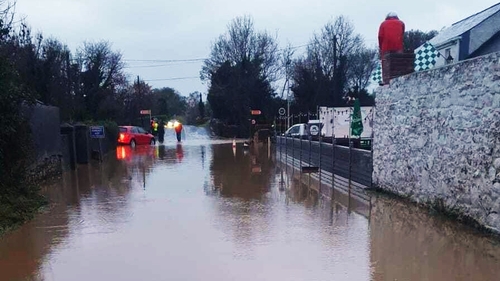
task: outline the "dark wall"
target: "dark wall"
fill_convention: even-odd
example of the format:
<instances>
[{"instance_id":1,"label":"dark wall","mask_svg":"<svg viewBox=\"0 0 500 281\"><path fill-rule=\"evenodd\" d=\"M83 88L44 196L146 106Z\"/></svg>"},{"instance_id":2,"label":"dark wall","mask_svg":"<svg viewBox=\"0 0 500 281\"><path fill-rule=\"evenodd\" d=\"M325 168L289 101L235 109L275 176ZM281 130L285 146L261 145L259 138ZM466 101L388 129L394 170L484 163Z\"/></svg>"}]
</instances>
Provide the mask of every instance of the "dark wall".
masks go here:
<instances>
[{"instance_id":1,"label":"dark wall","mask_svg":"<svg viewBox=\"0 0 500 281\"><path fill-rule=\"evenodd\" d=\"M28 122L25 126L30 126L34 161L28 172L34 180L43 180L58 176L61 172L61 166L62 148L60 130L60 125L59 108L51 106L47 106L39 104L28 106L23 106L22 111Z\"/></svg>"},{"instance_id":2,"label":"dark wall","mask_svg":"<svg viewBox=\"0 0 500 281\"><path fill-rule=\"evenodd\" d=\"M486 55L492 53L499 52L500 50L500 32L496 34L491 38L491 39L481 46L478 50L471 54L469 58L471 58Z\"/></svg>"},{"instance_id":3,"label":"dark wall","mask_svg":"<svg viewBox=\"0 0 500 281\"><path fill-rule=\"evenodd\" d=\"M61 156L60 119L59 116L59 108L52 106L47 106L38 104L25 109L30 123L29 125L32 132L32 138L37 159L38 160L49 158L53 156Z\"/></svg>"}]
</instances>

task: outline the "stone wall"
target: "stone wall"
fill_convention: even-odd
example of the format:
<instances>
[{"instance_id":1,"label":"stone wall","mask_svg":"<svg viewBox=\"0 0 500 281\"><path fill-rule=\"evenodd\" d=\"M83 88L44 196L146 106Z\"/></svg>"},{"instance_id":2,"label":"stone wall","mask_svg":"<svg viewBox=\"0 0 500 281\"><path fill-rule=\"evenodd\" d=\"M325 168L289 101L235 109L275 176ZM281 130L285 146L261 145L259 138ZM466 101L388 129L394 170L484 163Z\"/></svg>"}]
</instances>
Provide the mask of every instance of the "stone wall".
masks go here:
<instances>
[{"instance_id":1,"label":"stone wall","mask_svg":"<svg viewBox=\"0 0 500 281\"><path fill-rule=\"evenodd\" d=\"M390 85L378 88L376 95L376 107L374 125L373 156L373 181L375 186L408 198L414 201L441 208L448 212L473 219L483 226L500 233L500 52L424 72L415 73L392 80Z\"/></svg>"}]
</instances>

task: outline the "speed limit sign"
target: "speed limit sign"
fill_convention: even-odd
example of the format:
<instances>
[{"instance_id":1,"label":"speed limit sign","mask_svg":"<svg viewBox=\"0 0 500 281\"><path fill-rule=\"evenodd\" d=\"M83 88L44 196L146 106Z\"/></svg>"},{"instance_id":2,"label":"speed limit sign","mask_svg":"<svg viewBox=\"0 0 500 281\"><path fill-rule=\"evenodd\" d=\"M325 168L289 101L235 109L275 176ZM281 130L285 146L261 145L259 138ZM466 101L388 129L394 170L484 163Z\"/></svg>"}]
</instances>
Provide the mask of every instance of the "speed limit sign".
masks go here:
<instances>
[{"instance_id":1,"label":"speed limit sign","mask_svg":"<svg viewBox=\"0 0 500 281\"><path fill-rule=\"evenodd\" d=\"M280 107L278 113L281 115L285 115L285 109L282 107L281 109Z\"/></svg>"}]
</instances>

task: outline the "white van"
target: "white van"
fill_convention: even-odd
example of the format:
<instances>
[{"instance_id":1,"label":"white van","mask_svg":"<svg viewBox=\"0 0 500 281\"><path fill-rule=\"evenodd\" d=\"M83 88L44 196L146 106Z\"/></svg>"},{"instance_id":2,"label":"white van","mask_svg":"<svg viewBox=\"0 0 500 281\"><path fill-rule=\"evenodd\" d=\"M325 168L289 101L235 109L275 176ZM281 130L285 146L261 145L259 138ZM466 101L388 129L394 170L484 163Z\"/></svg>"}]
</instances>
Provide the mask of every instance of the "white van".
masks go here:
<instances>
[{"instance_id":1,"label":"white van","mask_svg":"<svg viewBox=\"0 0 500 281\"><path fill-rule=\"evenodd\" d=\"M296 124L290 127L284 134L284 136L297 138L308 139L310 135L313 140L317 140L321 131L321 124L320 120L309 120L308 124L304 123Z\"/></svg>"}]
</instances>

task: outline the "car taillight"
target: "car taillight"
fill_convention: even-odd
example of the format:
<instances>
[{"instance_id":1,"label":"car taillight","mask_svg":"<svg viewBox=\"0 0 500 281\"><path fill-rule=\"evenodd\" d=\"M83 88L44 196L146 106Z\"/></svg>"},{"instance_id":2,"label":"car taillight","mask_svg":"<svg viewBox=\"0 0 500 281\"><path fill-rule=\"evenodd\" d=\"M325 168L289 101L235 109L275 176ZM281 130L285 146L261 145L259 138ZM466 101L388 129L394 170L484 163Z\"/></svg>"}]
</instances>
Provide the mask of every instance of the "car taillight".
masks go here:
<instances>
[{"instance_id":1,"label":"car taillight","mask_svg":"<svg viewBox=\"0 0 500 281\"><path fill-rule=\"evenodd\" d=\"M119 139L122 140L125 138L124 134L122 133L119 134Z\"/></svg>"}]
</instances>

